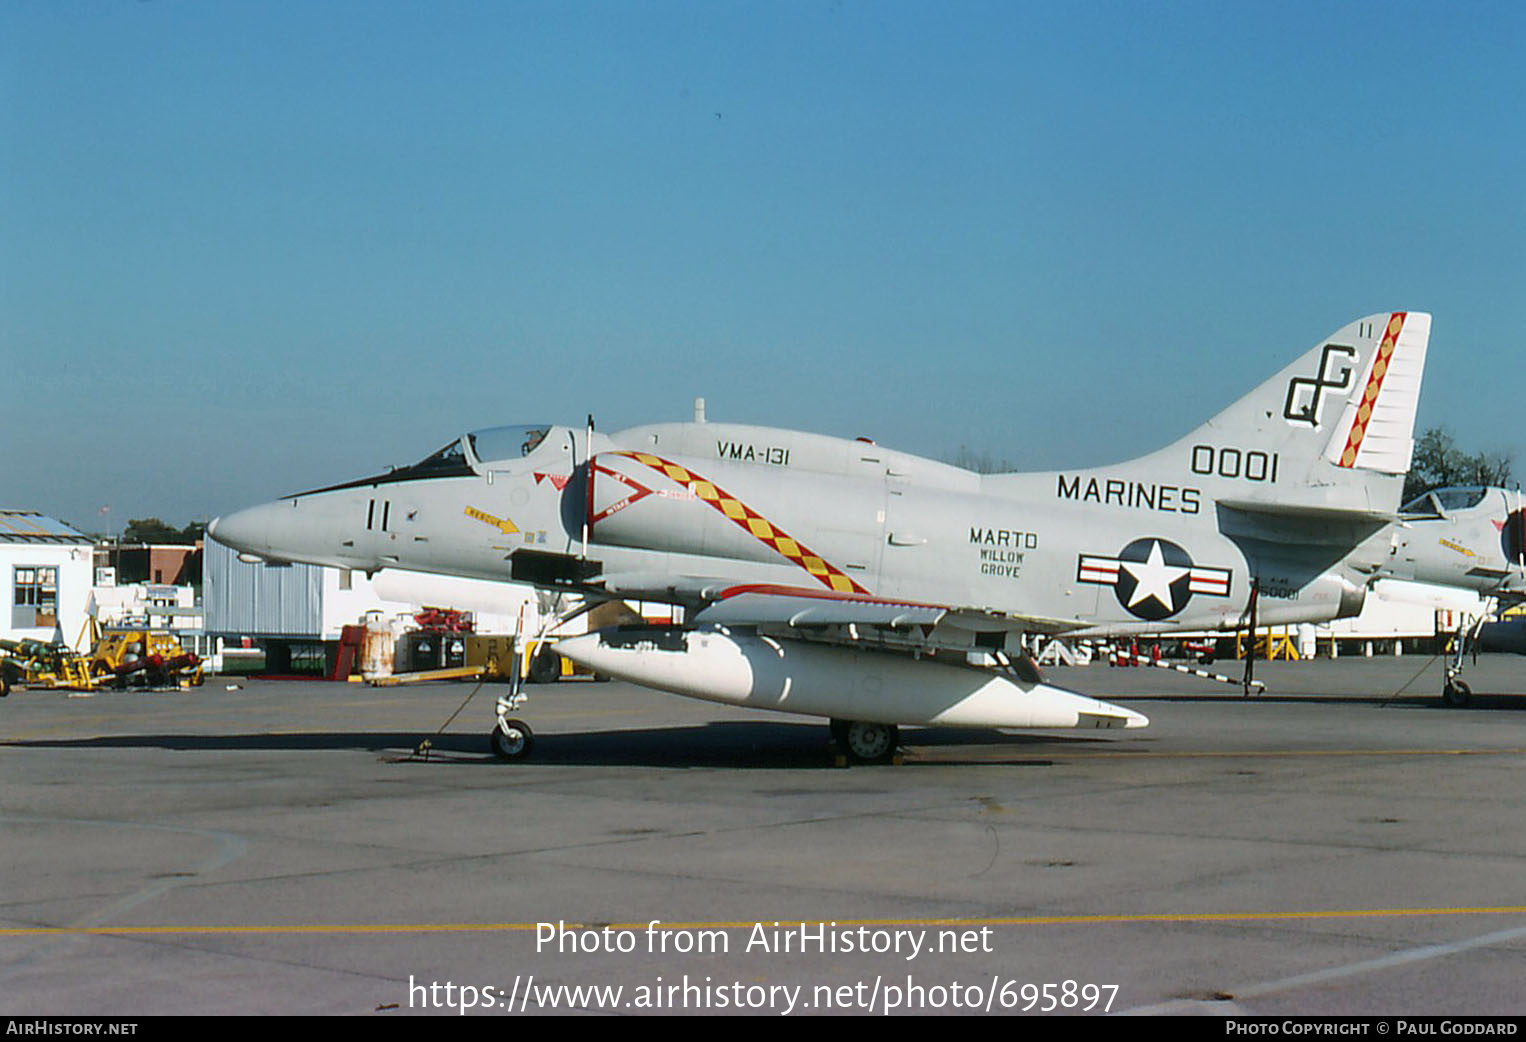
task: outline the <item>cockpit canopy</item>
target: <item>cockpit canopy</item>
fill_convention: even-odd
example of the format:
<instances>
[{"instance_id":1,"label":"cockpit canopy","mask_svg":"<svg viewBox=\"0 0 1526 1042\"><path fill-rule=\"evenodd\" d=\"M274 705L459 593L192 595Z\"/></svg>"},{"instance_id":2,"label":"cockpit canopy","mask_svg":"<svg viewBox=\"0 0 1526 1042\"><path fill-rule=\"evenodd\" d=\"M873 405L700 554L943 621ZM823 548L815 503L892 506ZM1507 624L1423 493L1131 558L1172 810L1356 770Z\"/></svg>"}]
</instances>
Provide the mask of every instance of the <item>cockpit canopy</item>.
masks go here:
<instances>
[{"instance_id":1,"label":"cockpit canopy","mask_svg":"<svg viewBox=\"0 0 1526 1042\"><path fill-rule=\"evenodd\" d=\"M1406 517L1434 518L1472 509L1483 501L1489 490L1484 486L1456 486L1432 490L1404 505L1399 512Z\"/></svg>"},{"instance_id":2,"label":"cockpit canopy","mask_svg":"<svg viewBox=\"0 0 1526 1042\"><path fill-rule=\"evenodd\" d=\"M463 440L469 445L471 453L477 462L483 464L526 457L538 447L550 431L550 425L505 426L482 429L467 434Z\"/></svg>"},{"instance_id":3,"label":"cockpit canopy","mask_svg":"<svg viewBox=\"0 0 1526 1042\"><path fill-rule=\"evenodd\" d=\"M395 480L409 480L417 478L455 476L469 476L475 473L474 464L480 466L500 461L517 460L529 455L544 439L551 428L547 425L515 425L480 429L457 439L414 465L396 470L389 477Z\"/></svg>"},{"instance_id":4,"label":"cockpit canopy","mask_svg":"<svg viewBox=\"0 0 1526 1042\"><path fill-rule=\"evenodd\" d=\"M393 469L385 473L295 495L300 496L343 489L431 478L471 477L495 463L517 460L529 455L542 443L551 429L550 424L505 426L480 429L456 439L414 464Z\"/></svg>"}]
</instances>

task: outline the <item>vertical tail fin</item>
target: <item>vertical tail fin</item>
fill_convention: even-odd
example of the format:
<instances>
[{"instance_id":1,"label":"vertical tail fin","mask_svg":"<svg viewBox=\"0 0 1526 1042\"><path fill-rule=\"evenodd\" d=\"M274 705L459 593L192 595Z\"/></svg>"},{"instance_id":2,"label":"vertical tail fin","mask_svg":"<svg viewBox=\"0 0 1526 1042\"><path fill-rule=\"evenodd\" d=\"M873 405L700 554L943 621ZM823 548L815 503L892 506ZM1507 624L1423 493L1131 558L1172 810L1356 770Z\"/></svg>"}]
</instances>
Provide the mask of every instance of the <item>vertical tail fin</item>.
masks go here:
<instances>
[{"instance_id":1,"label":"vertical tail fin","mask_svg":"<svg viewBox=\"0 0 1526 1042\"><path fill-rule=\"evenodd\" d=\"M1390 312L1360 318L1325 338L1265 382L1176 442L1148 455L1108 466L1048 473L985 476L982 484L990 489L1055 488L1058 499L1193 516L1212 512L1214 505L1253 512L1379 523L1397 512L1413 449L1413 433L1430 330L1430 315L1419 312Z\"/></svg>"},{"instance_id":2,"label":"vertical tail fin","mask_svg":"<svg viewBox=\"0 0 1526 1042\"><path fill-rule=\"evenodd\" d=\"M1365 317L1330 335L1283 370L1178 442L1135 462L1149 469L1168 468L1202 489L1205 499L1264 510L1391 513L1397 509L1413 448L1413 434L1430 329L1430 315L1419 312L1393 312Z\"/></svg>"}]
</instances>

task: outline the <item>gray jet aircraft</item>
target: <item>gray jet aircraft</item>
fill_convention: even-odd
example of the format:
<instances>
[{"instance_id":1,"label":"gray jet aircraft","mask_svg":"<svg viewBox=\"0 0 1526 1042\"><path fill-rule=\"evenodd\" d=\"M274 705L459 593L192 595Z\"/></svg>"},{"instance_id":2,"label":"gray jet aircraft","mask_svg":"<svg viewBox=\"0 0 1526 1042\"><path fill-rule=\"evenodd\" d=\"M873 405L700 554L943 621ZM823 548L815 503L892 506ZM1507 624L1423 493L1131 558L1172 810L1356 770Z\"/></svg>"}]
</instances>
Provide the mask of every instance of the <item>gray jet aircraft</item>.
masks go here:
<instances>
[{"instance_id":1,"label":"gray jet aircraft","mask_svg":"<svg viewBox=\"0 0 1526 1042\"><path fill-rule=\"evenodd\" d=\"M1465 486L1436 489L1417 498L1400 509L1401 519L1374 538L1376 553L1360 555L1365 559L1381 556L1373 581L1386 579L1466 590L1485 598L1487 609L1462 632L1447 670L1442 699L1452 706L1467 705L1472 693L1461 678L1464 654L1482 635L1488 616L1496 610L1526 602L1526 513L1521 492L1495 487ZM1517 651L1519 624L1497 626L1491 634L1496 645Z\"/></svg>"},{"instance_id":2,"label":"gray jet aircraft","mask_svg":"<svg viewBox=\"0 0 1526 1042\"><path fill-rule=\"evenodd\" d=\"M1142 727L1145 716L1047 683L1021 651L1024 634L1145 633L1232 627L1256 590L1261 625L1326 620L1355 613L1390 547L1372 538L1397 517L1429 335L1429 314L1392 311L1353 322L1319 343L1249 394L1166 448L1118 465L986 476L872 443L764 427L699 422L647 425L611 434L553 425L490 428L465 434L416 464L219 517L208 534L248 555L370 571L393 568L521 582L594 598L664 601L687 609L682 627L616 627L559 642L558 652L603 674L700 699L828 717L834 737L855 761L880 762L894 754L900 723L999 728ZM510 758L529 753L529 726L508 716L523 697L501 698L493 748Z\"/></svg>"}]
</instances>

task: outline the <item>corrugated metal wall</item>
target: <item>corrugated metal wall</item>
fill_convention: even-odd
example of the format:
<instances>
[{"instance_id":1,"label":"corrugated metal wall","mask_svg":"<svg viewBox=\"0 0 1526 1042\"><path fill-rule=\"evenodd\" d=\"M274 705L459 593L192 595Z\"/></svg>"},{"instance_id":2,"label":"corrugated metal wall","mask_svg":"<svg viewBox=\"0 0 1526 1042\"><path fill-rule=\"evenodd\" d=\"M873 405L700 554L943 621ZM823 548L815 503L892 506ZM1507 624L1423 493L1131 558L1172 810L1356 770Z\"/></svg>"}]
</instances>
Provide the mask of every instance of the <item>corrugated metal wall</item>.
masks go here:
<instances>
[{"instance_id":1,"label":"corrugated metal wall","mask_svg":"<svg viewBox=\"0 0 1526 1042\"><path fill-rule=\"evenodd\" d=\"M205 543L203 600L205 631L228 636L275 636L320 639L322 631L322 568L306 564L274 565L239 561L237 552L209 538Z\"/></svg>"}]
</instances>

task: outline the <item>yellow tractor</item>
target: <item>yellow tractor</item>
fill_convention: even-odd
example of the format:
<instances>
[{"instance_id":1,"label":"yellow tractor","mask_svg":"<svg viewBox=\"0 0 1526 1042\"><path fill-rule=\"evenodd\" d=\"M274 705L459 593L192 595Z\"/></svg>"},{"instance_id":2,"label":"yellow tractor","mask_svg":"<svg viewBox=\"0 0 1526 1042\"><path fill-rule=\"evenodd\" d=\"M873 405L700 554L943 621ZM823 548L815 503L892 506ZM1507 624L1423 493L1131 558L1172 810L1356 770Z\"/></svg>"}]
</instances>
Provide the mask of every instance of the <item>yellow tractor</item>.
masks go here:
<instances>
[{"instance_id":1,"label":"yellow tractor","mask_svg":"<svg viewBox=\"0 0 1526 1042\"><path fill-rule=\"evenodd\" d=\"M7 687L20 685L88 691L106 688L186 688L200 686L205 679L200 658L185 649L172 634L142 629L125 629L99 633L90 652L81 654L61 644L47 644L37 641L0 641L0 650L7 652L3 666L3 679Z\"/></svg>"}]
</instances>

